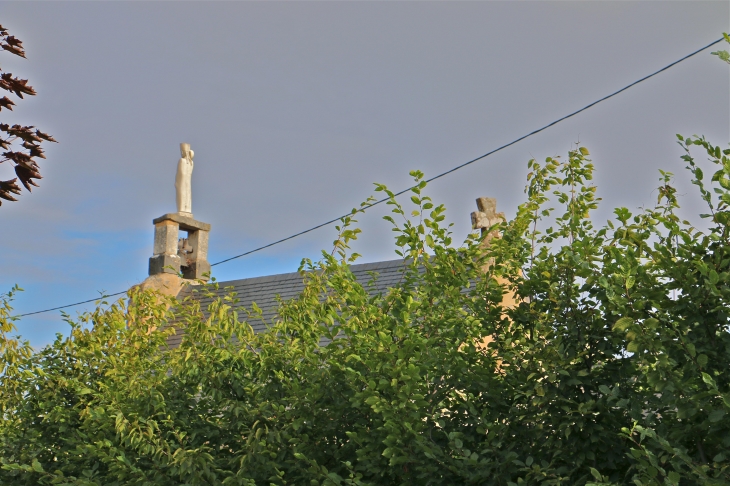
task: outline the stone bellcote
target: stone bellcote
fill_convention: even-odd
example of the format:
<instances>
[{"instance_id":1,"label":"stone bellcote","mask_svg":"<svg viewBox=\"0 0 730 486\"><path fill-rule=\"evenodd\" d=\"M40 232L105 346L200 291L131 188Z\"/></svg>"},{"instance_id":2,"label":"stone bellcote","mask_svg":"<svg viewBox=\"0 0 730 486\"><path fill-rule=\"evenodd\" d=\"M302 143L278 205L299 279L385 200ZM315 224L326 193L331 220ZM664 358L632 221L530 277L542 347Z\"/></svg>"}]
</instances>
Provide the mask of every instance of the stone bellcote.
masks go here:
<instances>
[{"instance_id":1,"label":"stone bellcote","mask_svg":"<svg viewBox=\"0 0 730 486\"><path fill-rule=\"evenodd\" d=\"M166 273L177 274L182 273L184 279L205 279L204 275L210 273L211 266L207 260L208 244L211 224L200 222L185 214L175 213L169 213L152 220L155 227L153 254L149 261L149 276ZM179 238L180 230L187 232L187 237Z\"/></svg>"}]
</instances>

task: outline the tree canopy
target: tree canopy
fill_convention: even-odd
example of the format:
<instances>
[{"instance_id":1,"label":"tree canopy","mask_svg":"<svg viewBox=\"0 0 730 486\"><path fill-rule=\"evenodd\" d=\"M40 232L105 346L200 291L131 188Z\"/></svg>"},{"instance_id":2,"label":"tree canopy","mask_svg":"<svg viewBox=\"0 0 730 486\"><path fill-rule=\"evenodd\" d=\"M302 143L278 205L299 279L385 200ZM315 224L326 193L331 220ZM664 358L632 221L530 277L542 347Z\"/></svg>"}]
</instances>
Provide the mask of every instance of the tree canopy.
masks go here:
<instances>
[{"instance_id":1,"label":"tree canopy","mask_svg":"<svg viewBox=\"0 0 730 486\"><path fill-rule=\"evenodd\" d=\"M396 247L407 263L402 281L385 294L372 295L350 273L348 245L358 234L353 217L344 219L333 249L318 262L303 261L302 269L307 285L299 298L282 303L269 332L254 335L249 323L260 317L260 309L237 310L233 293L202 310L196 297L180 301L133 290L127 299L69 321L71 334L36 352L12 337L8 298L3 311L0 453L2 484L477 484L728 484L730 335L728 328L730 153L699 137L679 138L691 177L708 207L709 230L701 231L676 215L678 205L670 173L662 173L657 206L634 215L625 208L615 209L616 220L596 229L589 215L598 205L587 148L577 147L564 159L531 160L526 197L515 218L499 226L502 235L485 248L476 233L455 248L443 208L425 195L422 174L414 172L413 213L391 196ZM717 169L707 182L691 149L703 149ZM186 331L180 346L170 350L165 345L173 320ZM503 305L505 293L515 294L516 305Z\"/></svg>"},{"instance_id":2,"label":"tree canopy","mask_svg":"<svg viewBox=\"0 0 730 486\"><path fill-rule=\"evenodd\" d=\"M682 220L672 174L662 171L655 206L633 214L626 208L614 209L615 219L600 227L590 217L600 202L592 182L594 168L586 147L575 147L565 157L530 162L525 200L514 217L455 247L444 207L430 200L420 171L405 205L383 184L375 187L389 196L396 251L404 260L403 280L385 293L374 293L354 278L349 266L357 257L348 246L358 235L356 210L339 225L333 250L316 262L304 260L300 269L306 287L296 299L281 302L267 332L255 334L250 324L263 316L260 308L239 309L233 292L202 309L199 297L213 292L202 284L193 296L180 300L132 289L126 298L74 319L66 316L72 332L38 351L13 336L12 290L0 305L0 481L4 484L111 485L394 485L398 484L591 485L730 485L730 225L730 152L698 136L677 136L689 177L708 209L694 221ZM178 329L185 331L179 346L170 348L166 339Z\"/></svg>"}]
</instances>

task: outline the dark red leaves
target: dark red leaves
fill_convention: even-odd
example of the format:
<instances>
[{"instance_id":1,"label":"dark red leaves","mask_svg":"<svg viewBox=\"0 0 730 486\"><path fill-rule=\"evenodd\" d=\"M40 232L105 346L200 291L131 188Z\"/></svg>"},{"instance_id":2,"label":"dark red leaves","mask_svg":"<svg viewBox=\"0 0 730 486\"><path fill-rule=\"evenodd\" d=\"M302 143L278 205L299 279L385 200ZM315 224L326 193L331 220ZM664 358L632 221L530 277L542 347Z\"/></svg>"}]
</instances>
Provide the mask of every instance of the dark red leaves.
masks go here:
<instances>
[{"instance_id":1,"label":"dark red leaves","mask_svg":"<svg viewBox=\"0 0 730 486\"><path fill-rule=\"evenodd\" d=\"M0 88L13 93L20 98L23 99L23 94L32 95L36 95L35 90L31 86L27 85L28 80L25 80L13 77L11 73L3 73L0 77Z\"/></svg>"},{"instance_id":2,"label":"dark red leaves","mask_svg":"<svg viewBox=\"0 0 730 486\"><path fill-rule=\"evenodd\" d=\"M40 131L41 130L36 129L36 135L40 138L44 140L56 143L58 142L51 136Z\"/></svg>"},{"instance_id":3,"label":"dark red leaves","mask_svg":"<svg viewBox=\"0 0 730 486\"><path fill-rule=\"evenodd\" d=\"M14 198L9 193L20 194L20 187L16 184L17 179L13 179L8 181L0 181L0 198L10 201L18 201ZM0 200L0 206L2 203Z\"/></svg>"},{"instance_id":4,"label":"dark red leaves","mask_svg":"<svg viewBox=\"0 0 730 486\"><path fill-rule=\"evenodd\" d=\"M32 126L23 126L16 124L11 127L6 124L0 124L0 131L3 131L14 137L21 139L26 142L41 142L42 138L38 134L36 129Z\"/></svg>"},{"instance_id":5,"label":"dark red leaves","mask_svg":"<svg viewBox=\"0 0 730 486\"><path fill-rule=\"evenodd\" d=\"M16 174L26 189L27 189L30 193L31 189L30 185L37 187L40 187L31 179L43 179L39 172L26 167L20 165L16 165L15 170Z\"/></svg>"},{"instance_id":6,"label":"dark red leaves","mask_svg":"<svg viewBox=\"0 0 730 486\"><path fill-rule=\"evenodd\" d=\"M0 47L5 50L21 57L26 58L24 50L22 46L22 41L21 41L13 36L7 36L7 31L3 29L0 29L0 37L4 37L2 41L0 41Z\"/></svg>"},{"instance_id":7,"label":"dark red leaves","mask_svg":"<svg viewBox=\"0 0 730 486\"><path fill-rule=\"evenodd\" d=\"M11 111L12 111L12 107L16 104L6 96L1 99L0 100L0 110L3 108L7 109Z\"/></svg>"},{"instance_id":8,"label":"dark red leaves","mask_svg":"<svg viewBox=\"0 0 730 486\"><path fill-rule=\"evenodd\" d=\"M13 165L17 178L9 181L0 181L0 199L11 201L17 201L11 194L20 194L20 188L17 183L18 179L27 190L31 192L31 186L39 187L35 180L42 179L39 166L35 159L46 159L41 143L46 142L57 142L52 136L41 131L32 126L10 125L6 123L0 123L0 149L4 150L0 158L0 163L9 162ZM14 94L21 99L26 95L36 95L35 90L28 84L28 80L18 78L9 73L0 73L0 89ZM25 52L19 39L9 35L7 30L0 25L0 49L25 58ZM12 111L15 103L6 96L0 99L0 110L4 109Z\"/></svg>"}]
</instances>

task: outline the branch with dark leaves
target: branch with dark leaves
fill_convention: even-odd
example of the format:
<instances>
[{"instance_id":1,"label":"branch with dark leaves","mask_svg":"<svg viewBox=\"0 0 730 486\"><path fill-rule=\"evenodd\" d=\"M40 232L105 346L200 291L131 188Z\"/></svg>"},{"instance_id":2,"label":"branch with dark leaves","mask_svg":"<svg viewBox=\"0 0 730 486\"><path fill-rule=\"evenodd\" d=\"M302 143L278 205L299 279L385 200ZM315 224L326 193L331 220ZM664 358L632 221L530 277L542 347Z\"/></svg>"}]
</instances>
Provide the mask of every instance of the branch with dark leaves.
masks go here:
<instances>
[{"instance_id":1,"label":"branch with dark leaves","mask_svg":"<svg viewBox=\"0 0 730 486\"><path fill-rule=\"evenodd\" d=\"M12 111L12 106L16 105L15 104L14 102L5 96L4 97L0 99L0 111L4 108L8 110Z\"/></svg>"},{"instance_id":2,"label":"branch with dark leaves","mask_svg":"<svg viewBox=\"0 0 730 486\"><path fill-rule=\"evenodd\" d=\"M0 88L13 93L20 98L23 99L23 94L31 95L35 95L36 93L32 86L27 85L28 80L14 78L11 73L3 73L0 77Z\"/></svg>"},{"instance_id":3,"label":"branch with dark leaves","mask_svg":"<svg viewBox=\"0 0 730 486\"><path fill-rule=\"evenodd\" d=\"M0 26L0 38L2 39L0 42L0 47L4 50L21 57L26 58L24 50L22 46L22 41L21 41L13 36L9 36L7 30Z\"/></svg>"},{"instance_id":4,"label":"branch with dark leaves","mask_svg":"<svg viewBox=\"0 0 730 486\"><path fill-rule=\"evenodd\" d=\"M14 197L10 195L11 193L19 195L20 193L20 188L17 184L17 178L7 181L0 181L0 207L2 204L2 200L17 201Z\"/></svg>"},{"instance_id":5,"label":"branch with dark leaves","mask_svg":"<svg viewBox=\"0 0 730 486\"><path fill-rule=\"evenodd\" d=\"M17 183L18 179L30 193L32 186L39 187L35 180L42 179L39 165L34 158L45 159L45 154L41 144L45 142L57 142L53 137L37 129L33 126L10 125L5 123L0 123L0 149L4 150L1 155L0 164L10 162L13 166L17 177L8 181L0 181L0 206L3 200L12 201L18 200L12 195L20 195L20 188ZM0 71L0 89L15 95L22 100L25 95L34 96L36 92L27 80L15 77L10 73L4 73ZM8 33L7 29L0 25L0 49L23 58L27 58L21 41ZM0 111L4 109L12 111L16 103L9 98L5 96L0 99Z\"/></svg>"}]
</instances>

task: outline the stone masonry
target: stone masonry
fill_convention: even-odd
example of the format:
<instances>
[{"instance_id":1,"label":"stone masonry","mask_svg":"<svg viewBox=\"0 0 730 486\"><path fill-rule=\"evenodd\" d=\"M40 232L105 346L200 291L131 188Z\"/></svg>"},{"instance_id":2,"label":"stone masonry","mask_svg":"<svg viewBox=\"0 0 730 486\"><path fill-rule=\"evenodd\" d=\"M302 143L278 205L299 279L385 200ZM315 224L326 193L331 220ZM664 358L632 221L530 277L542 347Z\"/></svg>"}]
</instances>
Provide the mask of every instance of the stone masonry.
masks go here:
<instances>
[{"instance_id":1,"label":"stone masonry","mask_svg":"<svg viewBox=\"0 0 730 486\"><path fill-rule=\"evenodd\" d=\"M178 213L169 213L152 220L155 227L153 254L149 261L149 276L167 273L175 275L182 273L184 279L196 280L205 278L204 275L210 273L210 265L207 259L209 233L212 225L195 220L189 216ZM187 238L179 238L179 230L187 231Z\"/></svg>"}]
</instances>

